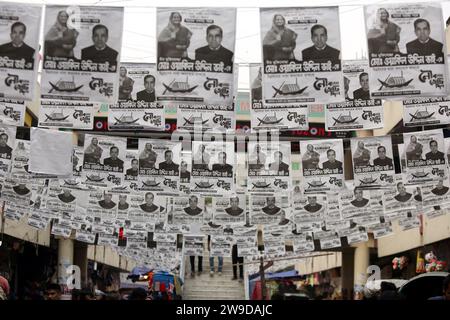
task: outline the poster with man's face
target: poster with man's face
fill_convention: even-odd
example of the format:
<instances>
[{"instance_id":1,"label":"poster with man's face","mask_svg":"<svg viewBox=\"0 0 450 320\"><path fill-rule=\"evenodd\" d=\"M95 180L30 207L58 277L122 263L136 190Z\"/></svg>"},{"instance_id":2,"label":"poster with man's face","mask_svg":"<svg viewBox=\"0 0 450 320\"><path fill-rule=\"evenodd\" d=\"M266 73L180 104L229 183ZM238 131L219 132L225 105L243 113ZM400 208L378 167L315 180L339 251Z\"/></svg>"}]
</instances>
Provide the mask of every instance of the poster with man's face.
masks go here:
<instances>
[{"instance_id":1,"label":"poster with man's face","mask_svg":"<svg viewBox=\"0 0 450 320\"><path fill-rule=\"evenodd\" d=\"M285 218L289 215L289 199L287 196L273 195L262 196L258 196L250 195L250 224L259 224L263 225L276 224L280 223Z\"/></svg>"},{"instance_id":2,"label":"poster with man's face","mask_svg":"<svg viewBox=\"0 0 450 320\"><path fill-rule=\"evenodd\" d=\"M213 205L214 211L213 221L218 224L245 224L246 201L246 197L245 193L238 193L240 194L235 194L228 197L219 198L217 197L213 197Z\"/></svg>"},{"instance_id":3,"label":"poster with man's face","mask_svg":"<svg viewBox=\"0 0 450 320\"><path fill-rule=\"evenodd\" d=\"M42 6L29 4L25 6L22 4L5 2L1 4L0 11L0 82L3 84L0 90L0 97L9 99L30 100L33 98L39 63L38 59L40 30L42 10Z\"/></svg>"},{"instance_id":4,"label":"poster with man's face","mask_svg":"<svg viewBox=\"0 0 450 320\"><path fill-rule=\"evenodd\" d=\"M4 177L10 174L13 157L13 149L15 145L16 137L16 127L8 126L0 126L0 177Z\"/></svg>"},{"instance_id":5,"label":"poster with man's face","mask_svg":"<svg viewBox=\"0 0 450 320\"><path fill-rule=\"evenodd\" d=\"M124 9L119 7L89 6L73 6L47 5L45 9L43 57L43 66L41 86L41 98L45 99L90 101L100 102L112 104L117 101L118 93L118 85L119 65L122 42Z\"/></svg>"},{"instance_id":6,"label":"poster with man's face","mask_svg":"<svg viewBox=\"0 0 450 320\"><path fill-rule=\"evenodd\" d=\"M189 195L191 196L175 197L173 199L173 217L172 224L181 225L189 225L196 224L200 225L203 223L205 212L205 198L197 195Z\"/></svg>"},{"instance_id":7,"label":"poster with man's face","mask_svg":"<svg viewBox=\"0 0 450 320\"><path fill-rule=\"evenodd\" d=\"M324 217L327 210L327 196L322 194L309 194L293 200L293 221L297 224L302 224L300 223L323 221L325 217Z\"/></svg>"}]
</instances>

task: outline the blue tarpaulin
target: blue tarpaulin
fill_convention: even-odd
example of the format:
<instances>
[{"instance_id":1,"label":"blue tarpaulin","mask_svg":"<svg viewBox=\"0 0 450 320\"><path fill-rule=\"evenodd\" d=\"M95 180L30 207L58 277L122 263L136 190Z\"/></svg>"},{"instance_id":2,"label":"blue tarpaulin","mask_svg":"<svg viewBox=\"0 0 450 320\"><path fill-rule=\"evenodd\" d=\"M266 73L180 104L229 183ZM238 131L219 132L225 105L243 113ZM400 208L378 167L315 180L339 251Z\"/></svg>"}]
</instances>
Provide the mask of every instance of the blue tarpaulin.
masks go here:
<instances>
[{"instance_id":1,"label":"blue tarpaulin","mask_svg":"<svg viewBox=\"0 0 450 320\"><path fill-rule=\"evenodd\" d=\"M275 273L266 273L265 275L265 279L268 280L273 279L277 279L286 278L295 277L299 276L297 270L289 270L291 271L287 271ZM260 280L260 276L258 274L253 275L255 276L258 275L256 278L249 280L252 281L256 281Z\"/></svg>"}]
</instances>

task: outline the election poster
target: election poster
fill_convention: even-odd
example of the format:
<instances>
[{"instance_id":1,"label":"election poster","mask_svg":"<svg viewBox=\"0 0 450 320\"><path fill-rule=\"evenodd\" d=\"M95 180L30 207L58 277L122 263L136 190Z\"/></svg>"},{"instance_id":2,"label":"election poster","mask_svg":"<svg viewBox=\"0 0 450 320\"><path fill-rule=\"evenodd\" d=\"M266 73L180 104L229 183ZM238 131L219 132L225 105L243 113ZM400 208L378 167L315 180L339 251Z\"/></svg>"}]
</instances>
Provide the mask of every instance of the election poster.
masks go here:
<instances>
[{"instance_id":1,"label":"election poster","mask_svg":"<svg viewBox=\"0 0 450 320\"><path fill-rule=\"evenodd\" d=\"M287 211L289 211L289 200L287 196L278 196L280 195L272 196L274 195L260 196L250 195L250 224L259 224L264 225L277 224L283 219L283 215L286 215Z\"/></svg>"},{"instance_id":2,"label":"election poster","mask_svg":"<svg viewBox=\"0 0 450 320\"><path fill-rule=\"evenodd\" d=\"M344 184L344 168L343 164L344 160L343 144L342 140L335 139L337 140L322 140L300 141L300 152L302 163L303 188L305 193L324 191L335 191L343 188Z\"/></svg>"},{"instance_id":3,"label":"election poster","mask_svg":"<svg viewBox=\"0 0 450 320\"><path fill-rule=\"evenodd\" d=\"M6 125L19 126L23 126L24 124L26 108L25 101L21 100L16 100L10 99L0 98L0 124Z\"/></svg>"},{"instance_id":4,"label":"election poster","mask_svg":"<svg viewBox=\"0 0 450 320\"><path fill-rule=\"evenodd\" d=\"M341 240L339 235L338 235L336 231L332 236L325 238L319 240L320 246L322 250L325 250L334 248L341 247Z\"/></svg>"},{"instance_id":5,"label":"election poster","mask_svg":"<svg viewBox=\"0 0 450 320\"><path fill-rule=\"evenodd\" d=\"M313 237L309 235L305 234L297 234L299 235L294 235L290 236L290 239L292 239L293 251L294 254L298 254L308 252L314 251L315 248L314 241Z\"/></svg>"},{"instance_id":6,"label":"election poster","mask_svg":"<svg viewBox=\"0 0 450 320\"><path fill-rule=\"evenodd\" d=\"M405 211L410 211L416 209L416 201L422 200L418 194L414 195L415 187L405 185L402 181L398 181L395 188L384 190L383 202L385 215L387 218L392 212Z\"/></svg>"},{"instance_id":7,"label":"election poster","mask_svg":"<svg viewBox=\"0 0 450 320\"><path fill-rule=\"evenodd\" d=\"M0 125L0 177L6 177L10 175L13 159L13 147L15 146L16 136L16 127Z\"/></svg>"},{"instance_id":8,"label":"election poster","mask_svg":"<svg viewBox=\"0 0 450 320\"><path fill-rule=\"evenodd\" d=\"M181 142L176 142L161 140L139 139L139 164L138 187L140 191L148 191L178 193L178 189L180 170Z\"/></svg>"},{"instance_id":9,"label":"election poster","mask_svg":"<svg viewBox=\"0 0 450 320\"><path fill-rule=\"evenodd\" d=\"M37 81L39 61L39 43L42 9L41 5L24 4L5 2L0 6L0 83L2 83L0 94L0 98L23 100L33 100L35 85Z\"/></svg>"},{"instance_id":10,"label":"election poster","mask_svg":"<svg viewBox=\"0 0 450 320\"><path fill-rule=\"evenodd\" d=\"M210 257L231 257L232 253L232 249L233 237L228 235L213 235L210 239L210 247L209 249L210 253Z\"/></svg>"},{"instance_id":11,"label":"election poster","mask_svg":"<svg viewBox=\"0 0 450 320\"><path fill-rule=\"evenodd\" d=\"M416 98L407 99L402 101L403 107L403 125L406 127L415 127L450 124L450 99L446 97L440 97L428 98L418 97Z\"/></svg>"},{"instance_id":12,"label":"election poster","mask_svg":"<svg viewBox=\"0 0 450 320\"><path fill-rule=\"evenodd\" d=\"M130 194L129 199L128 218L131 223L131 229L140 231L145 230L150 231L154 229L154 225L162 221L164 221L167 210L167 198L164 196L157 195L153 192L142 192L140 193L134 193Z\"/></svg>"},{"instance_id":13,"label":"election poster","mask_svg":"<svg viewBox=\"0 0 450 320\"><path fill-rule=\"evenodd\" d=\"M284 130L289 129L308 130L308 113L309 109L307 104L295 103L283 103L279 104L269 103L263 103L262 96L262 66L259 64L252 64L249 66L250 76L250 91L251 113L251 126L252 130Z\"/></svg>"},{"instance_id":14,"label":"election poster","mask_svg":"<svg viewBox=\"0 0 450 320\"><path fill-rule=\"evenodd\" d=\"M192 153L183 151L181 152L180 161L180 175L179 190L182 195L189 195L190 193L191 184L192 162Z\"/></svg>"},{"instance_id":15,"label":"election poster","mask_svg":"<svg viewBox=\"0 0 450 320\"><path fill-rule=\"evenodd\" d=\"M61 179L59 181L60 186L70 188L77 189L81 189L85 186L82 185L82 170L83 166L84 152L83 147L77 146L73 146L72 161L72 177Z\"/></svg>"},{"instance_id":16,"label":"election poster","mask_svg":"<svg viewBox=\"0 0 450 320\"><path fill-rule=\"evenodd\" d=\"M39 117L38 127L55 128L59 128L92 130L93 126L93 121L94 115L97 110L98 105L93 103L86 102L59 101L42 99L40 102Z\"/></svg>"},{"instance_id":17,"label":"election poster","mask_svg":"<svg viewBox=\"0 0 450 320\"><path fill-rule=\"evenodd\" d=\"M260 8L260 16L263 64L262 80L263 86L263 105L267 103L292 103L315 104L337 103L344 101L344 89L341 56L341 48L339 14L338 6L332 7L272 8Z\"/></svg>"},{"instance_id":18,"label":"election poster","mask_svg":"<svg viewBox=\"0 0 450 320\"><path fill-rule=\"evenodd\" d=\"M425 185L421 187L423 200L423 208L436 207L440 207L439 209L445 208L450 202L450 184L448 179L442 179L433 184Z\"/></svg>"},{"instance_id":19,"label":"election poster","mask_svg":"<svg viewBox=\"0 0 450 320\"><path fill-rule=\"evenodd\" d=\"M190 235L185 235L183 238L183 251L185 256L203 256L203 252L204 248L203 244L204 240L204 236Z\"/></svg>"},{"instance_id":20,"label":"election poster","mask_svg":"<svg viewBox=\"0 0 450 320\"><path fill-rule=\"evenodd\" d=\"M371 99L370 94L368 67L368 62L365 60L350 60L343 62L344 83L345 99L345 103L339 103L327 104L325 110L326 125L327 131L350 131L357 130L378 129L383 127L384 119L383 107L381 99Z\"/></svg>"},{"instance_id":21,"label":"election poster","mask_svg":"<svg viewBox=\"0 0 450 320\"><path fill-rule=\"evenodd\" d=\"M394 184L394 179L395 171L393 159L393 154L391 138L390 136L382 136L380 137L355 138L351 139L351 145L353 166L354 178L354 184L356 187L369 188L375 188Z\"/></svg>"},{"instance_id":22,"label":"election poster","mask_svg":"<svg viewBox=\"0 0 450 320\"><path fill-rule=\"evenodd\" d=\"M327 209L327 196L322 194L309 194L302 197L298 197L293 199L292 208L293 218L294 223L299 224L305 223L309 222L320 221L324 220Z\"/></svg>"},{"instance_id":23,"label":"election poster","mask_svg":"<svg viewBox=\"0 0 450 320\"><path fill-rule=\"evenodd\" d=\"M121 63L119 70L119 93L117 103L109 105L108 120L108 126L109 130L164 130L165 126L165 121L164 106L156 102L155 88L156 82L156 68L155 64L143 63Z\"/></svg>"},{"instance_id":24,"label":"election poster","mask_svg":"<svg viewBox=\"0 0 450 320\"><path fill-rule=\"evenodd\" d=\"M292 182L291 153L291 146L290 142L282 141L278 143L270 142L261 142L249 141L248 146L248 175L247 188L249 192L264 193L276 193L287 192L291 187Z\"/></svg>"},{"instance_id":25,"label":"election poster","mask_svg":"<svg viewBox=\"0 0 450 320\"><path fill-rule=\"evenodd\" d=\"M227 197L213 197L213 219L214 223L221 224L245 224L246 200L246 193L240 193Z\"/></svg>"},{"instance_id":26,"label":"election poster","mask_svg":"<svg viewBox=\"0 0 450 320\"><path fill-rule=\"evenodd\" d=\"M112 104L117 102L118 94L118 87L119 65L122 42L124 9L120 7L92 6L73 6L47 5L45 9L43 52L43 66L41 82L41 99L47 99L77 101L107 103Z\"/></svg>"},{"instance_id":27,"label":"election poster","mask_svg":"<svg viewBox=\"0 0 450 320\"><path fill-rule=\"evenodd\" d=\"M196 195L191 195L189 196L182 196L173 198L173 224L184 225L188 225L197 224L201 225L203 223L203 219L205 212L205 201L204 197L200 197Z\"/></svg>"},{"instance_id":28,"label":"election poster","mask_svg":"<svg viewBox=\"0 0 450 320\"><path fill-rule=\"evenodd\" d=\"M447 63L442 10L440 3L404 3L402 4L372 4L364 7L366 31L369 57L369 78L372 98L389 98L398 99L416 96L427 97L448 95Z\"/></svg>"}]
</instances>

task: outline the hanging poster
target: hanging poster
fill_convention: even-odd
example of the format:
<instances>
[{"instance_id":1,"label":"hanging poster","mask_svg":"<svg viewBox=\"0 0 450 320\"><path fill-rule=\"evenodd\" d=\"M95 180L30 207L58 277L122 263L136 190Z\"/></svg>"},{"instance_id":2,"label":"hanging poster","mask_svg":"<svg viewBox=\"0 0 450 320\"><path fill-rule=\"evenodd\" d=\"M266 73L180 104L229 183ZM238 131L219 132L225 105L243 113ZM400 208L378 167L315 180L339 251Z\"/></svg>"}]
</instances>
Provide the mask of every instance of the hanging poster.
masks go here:
<instances>
[{"instance_id":1,"label":"hanging poster","mask_svg":"<svg viewBox=\"0 0 450 320\"><path fill-rule=\"evenodd\" d=\"M446 156L447 160L447 165L449 165L450 167L450 137L448 137L444 139L445 149Z\"/></svg>"},{"instance_id":2,"label":"hanging poster","mask_svg":"<svg viewBox=\"0 0 450 320\"><path fill-rule=\"evenodd\" d=\"M39 62L38 58L40 29L42 10L42 6L38 5L3 2L0 8L0 81L3 85L1 86L0 93L1 98L10 98L22 100L32 100L34 96L34 90L37 79Z\"/></svg>"},{"instance_id":3,"label":"hanging poster","mask_svg":"<svg viewBox=\"0 0 450 320\"><path fill-rule=\"evenodd\" d=\"M387 222L383 223L380 223L376 225L372 225L370 228L370 230L373 234L374 235L374 239L377 239L388 236L393 235L394 233L391 222Z\"/></svg>"},{"instance_id":4,"label":"hanging poster","mask_svg":"<svg viewBox=\"0 0 450 320\"><path fill-rule=\"evenodd\" d=\"M42 99L40 102L39 117L38 127L57 128L81 129L88 130L92 130L94 115L97 110L98 105L93 103L85 102L58 101Z\"/></svg>"},{"instance_id":5,"label":"hanging poster","mask_svg":"<svg viewBox=\"0 0 450 320\"><path fill-rule=\"evenodd\" d=\"M372 191L368 190L364 190L361 188L357 187L353 190L346 190L340 193L340 198L339 196L341 214L343 219L348 219L353 217L357 217L366 216L372 213L373 209L372 207L371 194Z\"/></svg>"},{"instance_id":6,"label":"hanging poster","mask_svg":"<svg viewBox=\"0 0 450 320\"><path fill-rule=\"evenodd\" d=\"M30 201L32 193L31 190L32 189L31 184L6 178L3 183L1 193L1 198L5 203L5 216L10 219L18 221L25 215L29 213L30 207Z\"/></svg>"},{"instance_id":7,"label":"hanging poster","mask_svg":"<svg viewBox=\"0 0 450 320\"><path fill-rule=\"evenodd\" d=\"M70 178L65 179L61 179L60 178L59 183L61 187L65 187L79 189L81 188L82 179L81 175L83 166L84 152L83 147L77 146L73 146L72 161L72 167L73 165L72 173L72 177Z\"/></svg>"},{"instance_id":8,"label":"hanging poster","mask_svg":"<svg viewBox=\"0 0 450 320\"><path fill-rule=\"evenodd\" d=\"M302 160L303 190L304 189L306 193L312 192L338 190L344 186L344 168L343 163L344 159L343 144L342 140L337 139L335 140L322 140L300 141L300 152Z\"/></svg>"},{"instance_id":9,"label":"hanging poster","mask_svg":"<svg viewBox=\"0 0 450 320\"><path fill-rule=\"evenodd\" d=\"M446 159L444 151L444 144L443 131L440 129L426 131L407 133L403 133L404 143L404 150L406 161L406 168L404 176L404 181L409 184L415 184L428 183L442 179L446 179L448 176L448 171Z\"/></svg>"},{"instance_id":10,"label":"hanging poster","mask_svg":"<svg viewBox=\"0 0 450 320\"><path fill-rule=\"evenodd\" d=\"M287 192L291 187L292 172L291 171L291 143L283 141L278 143L268 142L259 142L249 141L248 146L248 178L247 187L249 192L268 193L272 193Z\"/></svg>"},{"instance_id":11,"label":"hanging poster","mask_svg":"<svg viewBox=\"0 0 450 320\"><path fill-rule=\"evenodd\" d=\"M315 247L313 237L309 235L303 234L297 234L295 235L290 235L288 239L292 240L293 250L293 254L300 254L302 253L314 251Z\"/></svg>"},{"instance_id":12,"label":"hanging poster","mask_svg":"<svg viewBox=\"0 0 450 320\"><path fill-rule=\"evenodd\" d=\"M192 170L192 153L190 152L184 152L182 151L180 159L180 177L179 190L182 195L189 195L190 193L191 174Z\"/></svg>"},{"instance_id":13,"label":"hanging poster","mask_svg":"<svg viewBox=\"0 0 450 320\"><path fill-rule=\"evenodd\" d=\"M339 193L335 193L329 192L331 193L327 193L326 197L327 201L327 209L325 213L325 218L324 216L327 225L333 222L338 222L342 220L341 214L339 206Z\"/></svg>"},{"instance_id":14,"label":"hanging poster","mask_svg":"<svg viewBox=\"0 0 450 320\"><path fill-rule=\"evenodd\" d=\"M113 193L108 190L97 190L89 191L88 196L87 214L92 217L94 217L94 223L99 227L101 226L106 227L113 228L117 218L118 202L118 194Z\"/></svg>"},{"instance_id":15,"label":"hanging poster","mask_svg":"<svg viewBox=\"0 0 450 320\"><path fill-rule=\"evenodd\" d=\"M235 188L234 183L235 160L234 143L230 142L212 142L192 141L192 164L191 187L191 192L196 193L214 195L221 194L233 193Z\"/></svg>"},{"instance_id":16,"label":"hanging poster","mask_svg":"<svg viewBox=\"0 0 450 320\"><path fill-rule=\"evenodd\" d=\"M368 239L368 235L366 229L363 227L356 227L354 231L351 234L347 235L347 242L349 245L352 244L362 242L366 242L370 239Z\"/></svg>"},{"instance_id":17,"label":"hanging poster","mask_svg":"<svg viewBox=\"0 0 450 320\"><path fill-rule=\"evenodd\" d=\"M124 162L123 160L126 154L126 138L122 138L87 134L85 135L83 167L82 175L84 184L99 187L111 187L123 185L124 177Z\"/></svg>"},{"instance_id":18,"label":"hanging poster","mask_svg":"<svg viewBox=\"0 0 450 320\"><path fill-rule=\"evenodd\" d=\"M437 125L444 125L450 123L450 99L446 97L425 98L420 97L404 100L402 101L403 107L403 125L406 127L415 127Z\"/></svg>"},{"instance_id":19,"label":"hanging poster","mask_svg":"<svg viewBox=\"0 0 450 320\"><path fill-rule=\"evenodd\" d=\"M139 190L146 191L167 192L178 193L178 189L180 165L181 142L175 142L164 140L157 140L139 139L139 165L138 186Z\"/></svg>"},{"instance_id":20,"label":"hanging poster","mask_svg":"<svg viewBox=\"0 0 450 320\"><path fill-rule=\"evenodd\" d=\"M75 213L78 208L77 204L79 199L76 191L69 188L64 188L60 187L58 181L54 181L54 183L50 183L48 189L46 203L45 205L47 209L65 213L71 217Z\"/></svg>"},{"instance_id":21,"label":"hanging poster","mask_svg":"<svg viewBox=\"0 0 450 320\"><path fill-rule=\"evenodd\" d=\"M394 178L395 172L393 158L392 144L390 136L384 136L380 137L360 138L351 138L351 144L354 178L354 185L357 187L379 187L394 184Z\"/></svg>"},{"instance_id":22,"label":"hanging poster","mask_svg":"<svg viewBox=\"0 0 450 320\"><path fill-rule=\"evenodd\" d=\"M162 220L164 220L167 207L167 198L163 196L156 195L152 192L144 192L146 193L131 194L129 198L129 202L128 217L131 222L131 229L136 230L149 230L154 229L154 225Z\"/></svg>"},{"instance_id":23,"label":"hanging poster","mask_svg":"<svg viewBox=\"0 0 450 320\"><path fill-rule=\"evenodd\" d=\"M25 114L26 110L25 101L0 98L0 124L16 126L24 126Z\"/></svg>"},{"instance_id":24,"label":"hanging poster","mask_svg":"<svg viewBox=\"0 0 450 320\"><path fill-rule=\"evenodd\" d=\"M210 257L216 257L214 256L223 257L231 257L232 253L232 247L233 237L226 235L213 235L212 237L211 235L210 250Z\"/></svg>"},{"instance_id":25,"label":"hanging poster","mask_svg":"<svg viewBox=\"0 0 450 320\"><path fill-rule=\"evenodd\" d=\"M165 125L164 105L156 103L155 89L156 79L156 68L155 64L143 63L121 63L119 71L119 94L117 103L109 105L108 120L108 126L109 130L164 130Z\"/></svg>"},{"instance_id":26,"label":"hanging poster","mask_svg":"<svg viewBox=\"0 0 450 320\"><path fill-rule=\"evenodd\" d=\"M235 88L233 63L234 59L236 16L236 8L157 8L157 15L157 74L156 85L157 101L161 103L174 102L178 103L177 120L177 128L182 129L193 130L194 127L204 129L234 129L235 125L233 95Z\"/></svg>"},{"instance_id":27,"label":"hanging poster","mask_svg":"<svg viewBox=\"0 0 450 320\"><path fill-rule=\"evenodd\" d=\"M429 185L425 185L421 187L422 191L423 203L423 208L434 207L439 207L441 209L447 206L450 202L450 185L448 179L441 179L437 183Z\"/></svg>"},{"instance_id":28,"label":"hanging poster","mask_svg":"<svg viewBox=\"0 0 450 320\"><path fill-rule=\"evenodd\" d=\"M416 203L414 198L419 195L414 195L415 188L410 186L406 186L402 181L396 183L396 188L388 189L384 191L383 202L385 214L388 216L391 212L410 210L416 209Z\"/></svg>"},{"instance_id":29,"label":"hanging poster","mask_svg":"<svg viewBox=\"0 0 450 320\"><path fill-rule=\"evenodd\" d=\"M16 127L8 126L0 126L0 177L5 177L10 175L13 159L13 147L15 146L16 136Z\"/></svg>"},{"instance_id":30,"label":"hanging poster","mask_svg":"<svg viewBox=\"0 0 450 320\"><path fill-rule=\"evenodd\" d=\"M250 195L250 224L259 224L263 225L276 224L280 221L283 214L286 214L289 208L289 200L287 196L256 196Z\"/></svg>"},{"instance_id":31,"label":"hanging poster","mask_svg":"<svg viewBox=\"0 0 450 320\"><path fill-rule=\"evenodd\" d=\"M446 49L444 45L444 33L442 17L442 9L439 3L406 3L402 4L395 4L369 5L364 7L366 30L369 56L371 97L398 98L409 96L419 96L424 97L448 95Z\"/></svg>"},{"instance_id":32,"label":"hanging poster","mask_svg":"<svg viewBox=\"0 0 450 320\"><path fill-rule=\"evenodd\" d=\"M343 63L345 99L345 103L341 103L327 104L325 109L326 115L326 131L345 131L362 130L382 128L384 121L383 105L381 99L371 99L370 94L368 70L368 62L365 60L350 60Z\"/></svg>"},{"instance_id":33,"label":"hanging poster","mask_svg":"<svg viewBox=\"0 0 450 320\"><path fill-rule=\"evenodd\" d=\"M341 240L336 231L335 234L333 236L321 239L320 240L320 246L322 250L328 250L326 249L336 248L341 246Z\"/></svg>"},{"instance_id":34,"label":"hanging poster","mask_svg":"<svg viewBox=\"0 0 450 320\"><path fill-rule=\"evenodd\" d=\"M292 220L297 224L299 224L316 221L320 221L324 220L325 213L327 212L327 199L326 195L318 194L309 194L302 197L298 197L293 200L293 215Z\"/></svg>"},{"instance_id":35,"label":"hanging poster","mask_svg":"<svg viewBox=\"0 0 450 320\"><path fill-rule=\"evenodd\" d=\"M263 84L263 105L267 103L294 103L323 104L344 101L343 76L341 62L341 49L339 15L339 10L337 6L333 7L276 8L260 8L263 66L262 80Z\"/></svg>"},{"instance_id":36,"label":"hanging poster","mask_svg":"<svg viewBox=\"0 0 450 320\"><path fill-rule=\"evenodd\" d=\"M188 196L190 197L183 196L173 198L173 224L183 225L196 224L203 224L203 217L205 213L205 200L203 197L199 197L195 195Z\"/></svg>"},{"instance_id":37,"label":"hanging poster","mask_svg":"<svg viewBox=\"0 0 450 320\"><path fill-rule=\"evenodd\" d=\"M30 141L28 140L16 139L13 150L12 157L11 178L21 180L27 180L31 177L31 173L28 170L28 163L30 155Z\"/></svg>"},{"instance_id":38,"label":"hanging poster","mask_svg":"<svg viewBox=\"0 0 450 320\"><path fill-rule=\"evenodd\" d=\"M212 197L213 203L213 219L214 223L221 224L245 224L246 198L246 193L240 193L231 196L222 198L216 197Z\"/></svg>"},{"instance_id":39,"label":"hanging poster","mask_svg":"<svg viewBox=\"0 0 450 320\"><path fill-rule=\"evenodd\" d=\"M120 7L90 6L75 6L47 5L45 12L43 58L43 66L41 84L41 98L45 99L68 100L75 100L89 102L116 103L118 94L118 64L120 60L120 54L122 43L122 34L124 9Z\"/></svg>"},{"instance_id":40,"label":"hanging poster","mask_svg":"<svg viewBox=\"0 0 450 320\"><path fill-rule=\"evenodd\" d=\"M255 233L252 237L252 235L244 236L236 236L235 234L234 238L236 242L237 248L237 253L238 257L246 257L258 255L257 238Z\"/></svg>"},{"instance_id":41,"label":"hanging poster","mask_svg":"<svg viewBox=\"0 0 450 320\"><path fill-rule=\"evenodd\" d=\"M187 256L203 256L203 251L204 247L203 244L204 240L204 236L184 235L183 240L183 247L184 255Z\"/></svg>"},{"instance_id":42,"label":"hanging poster","mask_svg":"<svg viewBox=\"0 0 450 320\"><path fill-rule=\"evenodd\" d=\"M264 235L264 252L265 256L270 257L280 257L285 255L286 253L285 242L285 236L282 234L277 234L275 235Z\"/></svg>"},{"instance_id":43,"label":"hanging poster","mask_svg":"<svg viewBox=\"0 0 450 320\"><path fill-rule=\"evenodd\" d=\"M249 66L250 76L250 90L251 112L251 126L252 130L280 130L287 129L308 130L308 105L296 103L283 103L279 104L267 103L262 103L262 68L260 64L252 64Z\"/></svg>"}]
</instances>

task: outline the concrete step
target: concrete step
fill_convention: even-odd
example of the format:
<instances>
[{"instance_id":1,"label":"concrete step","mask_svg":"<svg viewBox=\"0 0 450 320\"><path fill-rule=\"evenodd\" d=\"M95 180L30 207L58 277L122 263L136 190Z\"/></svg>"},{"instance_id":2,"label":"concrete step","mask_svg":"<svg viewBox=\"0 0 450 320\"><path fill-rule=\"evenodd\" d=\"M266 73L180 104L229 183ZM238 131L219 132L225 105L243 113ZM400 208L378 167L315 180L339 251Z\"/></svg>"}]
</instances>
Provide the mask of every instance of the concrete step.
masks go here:
<instances>
[{"instance_id":1,"label":"concrete step","mask_svg":"<svg viewBox=\"0 0 450 320\"><path fill-rule=\"evenodd\" d=\"M218 296L218 295L206 297L202 295L190 295L182 298L185 300L245 300L245 296L244 294L240 296Z\"/></svg>"},{"instance_id":2,"label":"concrete step","mask_svg":"<svg viewBox=\"0 0 450 320\"><path fill-rule=\"evenodd\" d=\"M199 279L193 279L185 280L186 286L193 286L202 285L206 287L215 286L222 288L229 287L238 287L243 286L243 282L241 283L240 283L236 280L231 280L231 278L223 278L223 276L221 277L214 277L211 279L203 279L205 278Z\"/></svg>"}]
</instances>

